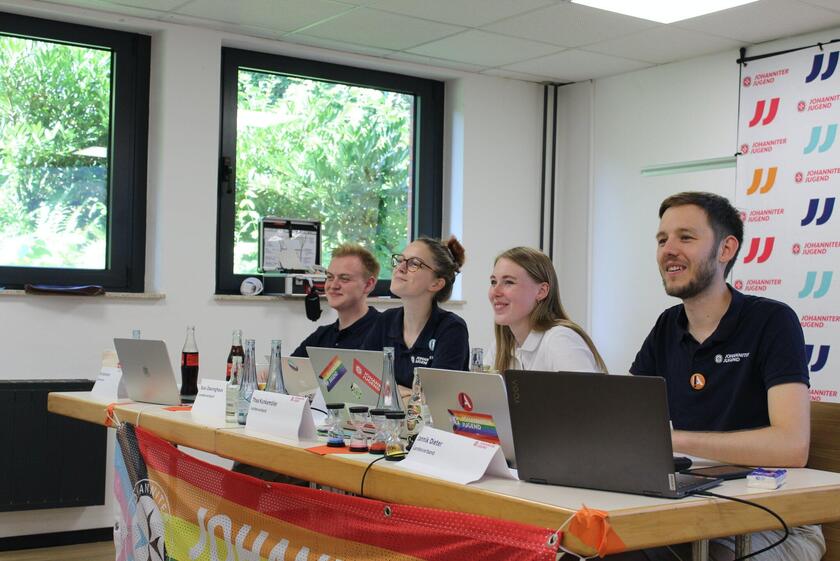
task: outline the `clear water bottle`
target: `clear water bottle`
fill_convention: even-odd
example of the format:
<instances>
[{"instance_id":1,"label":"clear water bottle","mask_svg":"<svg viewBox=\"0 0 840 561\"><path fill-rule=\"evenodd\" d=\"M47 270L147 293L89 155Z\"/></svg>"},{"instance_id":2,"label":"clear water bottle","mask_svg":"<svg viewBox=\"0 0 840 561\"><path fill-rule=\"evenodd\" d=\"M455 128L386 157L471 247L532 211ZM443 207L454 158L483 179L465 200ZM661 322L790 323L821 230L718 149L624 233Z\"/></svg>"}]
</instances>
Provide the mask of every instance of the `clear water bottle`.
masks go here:
<instances>
[{"instance_id":1,"label":"clear water bottle","mask_svg":"<svg viewBox=\"0 0 840 561\"><path fill-rule=\"evenodd\" d=\"M253 393L257 388L255 341L252 339L247 339L245 346L245 355L244 368L239 387L239 398L237 404L237 422L241 425L245 425Z\"/></svg>"},{"instance_id":2,"label":"clear water bottle","mask_svg":"<svg viewBox=\"0 0 840 561\"><path fill-rule=\"evenodd\" d=\"M471 348L470 361L470 372L483 372L483 349L479 347Z\"/></svg>"},{"instance_id":3,"label":"clear water bottle","mask_svg":"<svg viewBox=\"0 0 840 561\"><path fill-rule=\"evenodd\" d=\"M284 383L282 368L282 340L272 340L271 347L271 352L268 377L264 391L285 394L289 394Z\"/></svg>"},{"instance_id":4,"label":"clear water bottle","mask_svg":"<svg viewBox=\"0 0 840 561\"><path fill-rule=\"evenodd\" d=\"M394 347L383 347L383 365L382 378L379 397L376 408L394 411L402 411L402 403L395 378L394 365Z\"/></svg>"}]
</instances>

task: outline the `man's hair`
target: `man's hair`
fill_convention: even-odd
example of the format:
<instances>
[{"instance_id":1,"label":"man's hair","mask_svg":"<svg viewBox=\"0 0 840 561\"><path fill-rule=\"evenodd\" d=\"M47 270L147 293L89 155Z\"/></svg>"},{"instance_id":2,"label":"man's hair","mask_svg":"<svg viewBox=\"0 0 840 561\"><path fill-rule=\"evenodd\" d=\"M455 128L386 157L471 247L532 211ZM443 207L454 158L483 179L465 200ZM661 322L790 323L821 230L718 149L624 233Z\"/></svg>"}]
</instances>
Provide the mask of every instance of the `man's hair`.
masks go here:
<instances>
[{"instance_id":1,"label":"man's hair","mask_svg":"<svg viewBox=\"0 0 840 561\"><path fill-rule=\"evenodd\" d=\"M343 257L356 257L360 260L365 271L368 276L377 279L380 271L380 266L374 255L370 251L358 244L345 243L334 248L331 254L332 259Z\"/></svg>"},{"instance_id":2,"label":"man's hair","mask_svg":"<svg viewBox=\"0 0 840 561\"><path fill-rule=\"evenodd\" d=\"M717 247L721 241L728 236L733 235L738 241L738 247L732 259L725 266L725 276L729 274L737 259L743 240L743 232L744 228L740 213L726 198L712 193L704 192L682 192L666 198L661 204L659 210L660 219L669 208L688 205L695 205L704 210L710 225L715 233Z\"/></svg>"}]
</instances>

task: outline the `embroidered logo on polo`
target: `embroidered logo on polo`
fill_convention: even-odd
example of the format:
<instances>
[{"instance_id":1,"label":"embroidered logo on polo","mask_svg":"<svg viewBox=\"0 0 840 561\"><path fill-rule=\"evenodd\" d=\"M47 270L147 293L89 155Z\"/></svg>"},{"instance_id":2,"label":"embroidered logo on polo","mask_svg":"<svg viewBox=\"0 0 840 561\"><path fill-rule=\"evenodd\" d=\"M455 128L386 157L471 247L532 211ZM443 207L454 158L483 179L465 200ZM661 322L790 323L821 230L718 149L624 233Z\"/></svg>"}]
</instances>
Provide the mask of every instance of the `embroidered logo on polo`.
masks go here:
<instances>
[{"instance_id":1,"label":"embroidered logo on polo","mask_svg":"<svg viewBox=\"0 0 840 561\"><path fill-rule=\"evenodd\" d=\"M820 345L818 350L816 359L813 365L811 362L815 346L811 344L806 344L807 363L809 364L809 370L812 372L818 372L824 368L828 360L830 349L830 345Z\"/></svg>"},{"instance_id":2,"label":"embroidered logo on polo","mask_svg":"<svg viewBox=\"0 0 840 561\"><path fill-rule=\"evenodd\" d=\"M819 287L816 291L814 289L816 285L817 273L816 271L809 271L806 275L804 286L797 296L800 298L805 298L811 295L815 298L823 298L828 292L831 285L833 275L833 271L825 271L822 273L821 280Z\"/></svg>"},{"instance_id":3,"label":"embroidered logo on polo","mask_svg":"<svg viewBox=\"0 0 840 561\"><path fill-rule=\"evenodd\" d=\"M821 81L831 78L837 68L838 60L838 56L840 56L840 50L829 53L828 62L825 71L822 71L824 61L825 53L819 53L814 56L811 70L805 79L806 84L814 81L819 76Z\"/></svg>"},{"instance_id":4,"label":"embroidered logo on polo","mask_svg":"<svg viewBox=\"0 0 840 561\"><path fill-rule=\"evenodd\" d=\"M718 354L714 357L715 363L719 364L736 363L740 362L747 359L751 353L747 352L745 353L728 353L724 355Z\"/></svg>"},{"instance_id":5,"label":"embroidered logo on polo","mask_svg":"<svg viewBox=\"0 0 840 561\"><path fill-rule=\"evenodd\" d=\"M428 365L432 357L416 356L412 355L411 358L412 363L415 364L419 365L424 366Z\"/></svg>"}]
</instances>

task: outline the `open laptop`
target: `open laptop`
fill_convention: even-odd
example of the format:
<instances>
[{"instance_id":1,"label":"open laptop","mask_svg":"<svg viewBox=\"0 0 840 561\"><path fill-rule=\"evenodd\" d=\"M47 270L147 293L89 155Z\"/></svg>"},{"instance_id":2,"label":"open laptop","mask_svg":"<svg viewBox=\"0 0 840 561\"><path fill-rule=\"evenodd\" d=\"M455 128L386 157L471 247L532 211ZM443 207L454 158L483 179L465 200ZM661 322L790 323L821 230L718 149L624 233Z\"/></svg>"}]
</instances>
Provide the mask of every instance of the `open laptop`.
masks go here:
<instances>
[{"instance_id":1,"label":"open laptop","mask_svg":"<svg viewBox=\"0 0 840 561\"><path fill-rule=\"evenodd\" d=\"M500 445L509 465L515 467L514 447L505 384L501 375L494 373L477 373L419 367L417 371L435 428Z\"/></svg>"},{"instance_id":2,"label":"open laptop","mask_svg":"<svg viewBox=\"0 0 840 561\"><path fill-rule=\"evenodd\" d=\"M365 351L350 349L307 347L312 370L326 403L342 403L375 407L378 401L383 367L383 353L379 351Z\"/></svg>"},{"instance_id":3,"label":"open laptop","mask_svg":"<svg viewBox=\"0 0 840 561\"><path fill-rule=\"evenodd\" d=\"M282 362L283 380L287 390L290 394L299 395L310 395L315 393L318 389L318 384L309 359L304 357L294 357L290 356L281 358Z\"/></svg>"},{"instance_id":4,"label":"open laptop","mask_svg":"<svg viewBox=\"0 0 840 561\"><path fill-rule=\"evenodd\" d=\"M166 405L179 405L181 401L165 342L159 340L137 339L126 339L114 338L114 343L121 366L122 372L122 378L128 397L134 401Z\"/></svg>"},{"instance_id":5,"label":"open laptop","mask_svg":"<svg viewBox=\"0 0 840 561\"><path fill-rule=\"evenodd\" d=\"M520 479L534 482L673 498L679 498L717 485L723 480L675 473L665 380L658 377L595 374L572 372L549 372L509 370L504 376L508 394L512 428Z\"/></svg>"}]
</instances>

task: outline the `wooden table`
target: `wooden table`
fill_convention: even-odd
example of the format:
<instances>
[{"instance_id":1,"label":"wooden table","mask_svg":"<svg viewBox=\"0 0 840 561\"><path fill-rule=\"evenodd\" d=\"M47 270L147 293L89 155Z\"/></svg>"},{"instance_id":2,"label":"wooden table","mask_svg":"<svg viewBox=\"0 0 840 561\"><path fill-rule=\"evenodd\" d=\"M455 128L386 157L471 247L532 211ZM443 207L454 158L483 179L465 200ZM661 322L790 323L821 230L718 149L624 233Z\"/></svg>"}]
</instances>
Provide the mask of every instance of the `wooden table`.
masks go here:
<instances>
[{"instance_id":1,"label":"wooden table","mask_svg":"<svg viewBox=\"0 0 840 561\"><path fill-rule=\"evenodd\" d=\"M368 471L364 484L364 496L379 500L465 512L557 529L582 505L608 512L611 525L629 550L703 540L778 528L778 523L766 513L753 507L725 500L700 497L672 500L575 488L541 485L490 477L469 485L458 485L410 473L393 464L379 462ZM370 456L329 455L319 456L304 449L318 443L289 441L252 433L234 423L220 428L196 423L188 411L167 411L161 406L119 401L112 409L118 418L149 430L169 441L357 494ZM790 469L783 488L773 491L748 488L745 480L729 481L714 489L716 493L750 500L772 509L785 519L789 526L840 520L840 474L808 469ZM51 412L100 424L105 424L107 402L86 392L62 392L49 394L48 408ZM569 534L564 534L564 546L583 555L593 553Z\"/></svg>"}]
</instances>

